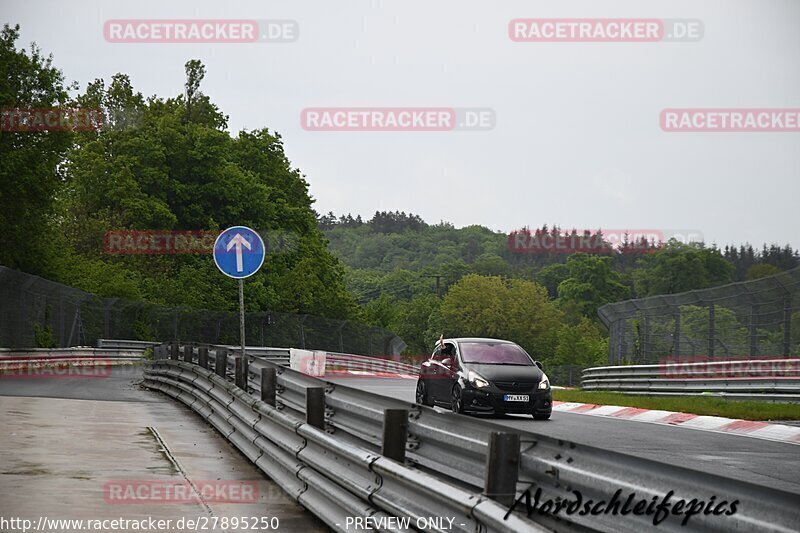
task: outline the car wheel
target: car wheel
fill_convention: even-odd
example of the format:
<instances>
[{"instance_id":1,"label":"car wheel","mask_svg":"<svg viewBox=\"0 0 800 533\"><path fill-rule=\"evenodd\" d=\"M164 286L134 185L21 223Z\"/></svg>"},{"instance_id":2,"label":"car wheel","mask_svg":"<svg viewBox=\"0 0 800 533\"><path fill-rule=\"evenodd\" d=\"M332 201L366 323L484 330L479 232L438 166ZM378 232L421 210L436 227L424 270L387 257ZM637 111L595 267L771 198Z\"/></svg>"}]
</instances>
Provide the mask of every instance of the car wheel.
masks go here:
<instances>
[{"instance_id":1,"label":"car wheel","mask_svg":"<svg viewBox=\"0 0 800 533\"><path fill-rule=\"evenodd\" d=\"M427 406L431 406L432 404L428 397L427 388L425 382L421 380L418 380L416 391L416 403Z\"/></svg>"},{"instance_id":2,"label":"car wheel","mask_svg":"<svg viewBox=\"0 0 800 533\"><path fill-rule=\"evenodd\" d=\"M552 414L534 414L532 415L535 420L546 420L550 419L551 415Z\"/></svg>"},{"instance_id":3,"label":"car wheel","mask_svg":"<svg viewBox=\"0 0 800 533\"><path fill-rule=\"evenodd\" d=\"M454 413L459 414L463 414L463 404L461 392L460 388L456 384L453 388L451 396L451 408Z\"/></svg>"}]
</instances>

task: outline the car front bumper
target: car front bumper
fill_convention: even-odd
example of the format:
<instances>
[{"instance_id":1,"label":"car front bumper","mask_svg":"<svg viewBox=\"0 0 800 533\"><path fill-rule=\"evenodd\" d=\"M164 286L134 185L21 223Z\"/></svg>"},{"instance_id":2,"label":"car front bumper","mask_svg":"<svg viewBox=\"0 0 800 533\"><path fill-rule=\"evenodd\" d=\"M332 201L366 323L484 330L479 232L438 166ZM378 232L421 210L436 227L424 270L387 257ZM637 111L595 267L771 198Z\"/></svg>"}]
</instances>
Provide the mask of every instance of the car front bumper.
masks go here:
<instances>
[{"instance_id":1,"label":"car front bumper","mask_svg":"<svg viewBox=\"0 0 800 533\"><path fill-rule=\"evenodd\" d=\"M462 394L464 412L479 414L518 414L547 415L552 413L552 389L541 390L505 392L493 387L488 390L484 390L472 388L465 389ZM505 401L504 396L507 394L523 394L529 396L529 401L525 402L515 401Z\"/></svg>"}]
</instances>

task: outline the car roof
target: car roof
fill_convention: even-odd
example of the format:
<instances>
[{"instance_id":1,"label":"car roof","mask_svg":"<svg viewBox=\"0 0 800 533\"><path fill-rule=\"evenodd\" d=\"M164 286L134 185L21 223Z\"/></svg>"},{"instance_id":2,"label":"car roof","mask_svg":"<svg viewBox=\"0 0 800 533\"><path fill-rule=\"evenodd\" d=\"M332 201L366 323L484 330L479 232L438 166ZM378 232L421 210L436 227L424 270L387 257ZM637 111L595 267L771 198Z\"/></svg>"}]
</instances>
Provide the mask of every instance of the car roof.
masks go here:
<instances>
[{"instance_id":1,"label":"car roof","mask_svg":"<svg viewBox=\"0 0 800 533\"><path fill-rule=\"evenodd\" d=\"M466 343L468 342L483 343L497 343L516 344L511 341L499 339L490 338L468 337L463 337L461 338L457 338L443 339L444 342Z\"/></svg>"}]
</instances>

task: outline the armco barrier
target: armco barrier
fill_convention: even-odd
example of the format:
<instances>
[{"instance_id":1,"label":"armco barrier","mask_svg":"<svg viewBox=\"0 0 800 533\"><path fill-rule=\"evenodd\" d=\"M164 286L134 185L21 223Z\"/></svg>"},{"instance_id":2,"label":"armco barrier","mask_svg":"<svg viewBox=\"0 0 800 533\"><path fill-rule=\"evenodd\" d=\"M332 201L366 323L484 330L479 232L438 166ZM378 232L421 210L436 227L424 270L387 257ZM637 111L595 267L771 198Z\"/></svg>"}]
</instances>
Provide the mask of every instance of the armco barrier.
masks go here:
<instances>
[{"instance_id":1,"label":"armco barrier","mask_svg":"<svg viewBox=\"0 0 800 533\"><path fill-rule=\"evenodd\" d=\"M408 364L397 361L375 357L370 357L346 354L326 352L326 375L336 373L337 371L353 373L356 374L360 372L371 373L383 373L400 375L415 376L419 375L419 368Z\"/></svg>"},{"instance_id":2,"label":"armco barrier","mask_svg":"<svg viewBox=\"0 0 800 533\"><path fill-rule=\"evenodd\" d=\"M499 503L362 448L344 442L330 434L264 403L209 370L188 362L162 359L151 363L146 370L143 385L161 391L181 401L203 416L251 460L287 492L336 531L347 531L345 524L348 516L381 518L391 516L409 517L413 520L444 516L456 518L449 531L485 531L489 532L542 531L546 529L523 517L514 514L504 520L506 509Z\"/></svg>"},{"instance_id":3,"label":"armco barrier","mask_svg":"<svg viewBox=\"0 0 800 533\"><path fill-rule=\"evenodd\" d=\"M54 376L69 377L75 375L87 375L79 372L73 373L70 369L93 367L105 367L136 364L142 361L142 352L123 349L104 350L80 347L72 348L38 349L18 350L0 349L0 376L13 375L19 377L43 377ZM90 372L88 375L95 375Z\"/></svg>"},{"instance_id":4,"label":"armco barrier","mask_svg":"<svg viewBox=\"0 0 800 533\"><path fill-rule=\"evenodd\" d=\"M114 339L98 339L97 343L97 347L101 349L105 348L143 351L150 347L160 344L159 342L149 341Z\"/></svg>"},{"instance_id":5,"label":"armco barrier","mask_svg":"<svg viewBox=\"0 0 800 533\"><path fill-rule=\"evenodd\" d=\"M716 498L717 502L738 500L737 512L731 516L697 513L689 523L691 531L796 531L800 516L796 494L530 432L513 430L484 420L466 417L396 400L313 378L248 354L246 362L223 348L203 360L206 368L177 359L188 352L175 345L156 349L157 360L145 372L145 386L166 392L196 410L289 493L335 529L343 532L344 516L456 516L452 531L542 531L544 526L559 531L597 531L636 532L652 528L652 515L571 515L557 520L534 513L535 523L516 512L503 519L509 504L531 485L542 490L543 499L574 499L573 490L587 499L610 501L618 490L624 497L635 492L637 501L663 497L672 491L671 501ZM245 371L249 379L238 388L213 371L217 359L225 365L218 368L227 377ZM405 433L405 456L388 459L390 438L402 440ZM687 531L674 516L657 526L662 531ZM399 411L408 414L405 427L392 427L388 421ZM276 403L274 408L258 397ZM517 446L510 454L508 445Z\"/></svg>"},{"instance_id":6,"label":"armco barrier","mask_svg":"<svg viewBox=\"0 0 800 533\"><path fill-rule=\"evenodd\" d=\"M0 348L0 361L12 359L33 358L51 358L55 357L68 358L92 358L96 357L111 358L141 358L145 350L121 348L109 348L103 349L87 347L76 347L74 348L46 348L14 349Z\"/></svg>"},{"instance_id":7,"label":"armco barrier","mask_svg":"<svg viewBox=\"0 0 800 533\"><path fill-rule=\"evenodd\" d=\"M800 401L800 359L788 359L712 361L692 363L669 363L658 365L637 365L598 367L583 370L582 388L586 390L616 391L625 393L655 395L685 395L716 394L735 399L750 399L766 401Z\"/></svg>"}]
</instances>

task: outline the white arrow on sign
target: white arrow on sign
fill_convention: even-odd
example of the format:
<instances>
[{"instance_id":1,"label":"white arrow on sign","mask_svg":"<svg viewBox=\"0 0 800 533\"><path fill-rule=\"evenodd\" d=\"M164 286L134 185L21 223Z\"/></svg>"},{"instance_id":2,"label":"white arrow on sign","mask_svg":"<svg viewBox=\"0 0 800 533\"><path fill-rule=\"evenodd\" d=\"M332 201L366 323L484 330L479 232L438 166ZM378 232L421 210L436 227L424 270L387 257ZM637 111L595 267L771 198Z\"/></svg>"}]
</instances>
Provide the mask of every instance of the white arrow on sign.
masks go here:
<instances>
[{"instance_id":1,"label":"white arrow on sign","mask_svg":"<svg viewBox=\"0 0 800 533\"><path fill-rule=\"evenodd\" d=\"M230 251L232 247L236 247L235 254L236 252L236 264L237 272L243 272L242 245L251 251L251 245L241 234L237 233L229 242L227 245L227 251Z\"/></svg>"}]
</instances>

